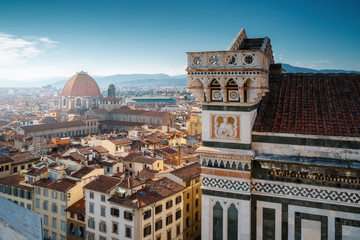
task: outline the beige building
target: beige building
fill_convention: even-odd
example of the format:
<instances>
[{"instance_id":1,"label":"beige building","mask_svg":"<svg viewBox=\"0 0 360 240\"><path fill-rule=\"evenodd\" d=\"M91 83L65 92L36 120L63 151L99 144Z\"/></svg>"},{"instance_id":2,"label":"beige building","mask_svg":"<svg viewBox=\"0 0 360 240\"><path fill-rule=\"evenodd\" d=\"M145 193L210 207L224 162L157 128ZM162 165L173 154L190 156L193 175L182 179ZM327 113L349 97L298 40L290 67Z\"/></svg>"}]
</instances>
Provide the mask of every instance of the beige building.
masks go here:
<instances>
[{"instance_id":1,"label":"beige building","mask_svg":"<svg viewBox=\"0 0 360 240\"><path fill-rule=\"evenodd\" d=\"M34 210L33 201L33 186L25 182L25 178L21 176L18 174L9 176L1 178L0 179L0 197L2 197L11 201L30 210Z\"/></svg>"},{"instance_id":2,"label":"beige building","mask_svg":"<svg viewBox=\"0 0 360 240\"><path fill-rule=\"evenodd\" d=\"M200 163L196 162L178 168L173 170L157 174L156 177L164 177L168 178L177 183L181 185L185 188L183 193L183 224L184 228L183 233L183 240L197 240L201 238L201 175L201 167Z\"/></svg>"},{"instance_id":3,"label":"beige building","mask_svg":"<svg viewBox=\"0 0 360 240\"><path fill-rule=\"evenodd\" d=\"M0 154L0 178L7 176L9 176L11 173L11 164L12 160L7 156L3 154Z\"/></svg>"},{"instance_id":4,"label":"beige building","mask_svg":"<svg viewBox=\"0 0 360 240\"><path fill-rule=\"evenodd\" d=\"M76 202L66 209L67 219L67 239L70 240L80 240L85 239L86 233L85 212L85 199L83 198Z\"/></svg>"},{"instance_id":5,"label":"beige building","mask_svg":"<svg viewBox=\"0 0 360 240\"><path fill-rule=\"evenodd\" d=\"M70 136L70 137L95 133L98 131L98 120L91 116L87 116L79 116L82 118L74 118L77 120L71 121L61 122L42 124L26 126L21 126L16 128L17 133L35 137L44 137L49 139L53 137L65 137Z\"/></svg>"},{"instance_id":6,"label":"beige building","mask_svg":"<svg viewBox=\"0 0 360 240\"><path fill-rule=\"evenodd\" d=\"M124 154L127 151L131 149L131 146L132 142L130 139L126 138L121 138L117 139L101 140L101 146L108 150L110 155L117 156Z\"/></svg>"},{"instance_id":7,"label":"beige building","mask_svg":"<svg viewBox=\"0 0 360 240\"><path fill-rule=\"evenodd\" d=\"M48 179L42 179L33 183L34 187L34 211L38 213L42 216L43 222L43 234L45 239L51 238L53 240L57 239L64 240L66 237L66 226L67 218L66 214L65 209L83 197L82 182L71 179L64 178L56 181Z\"/></svg>"}]
</instances>

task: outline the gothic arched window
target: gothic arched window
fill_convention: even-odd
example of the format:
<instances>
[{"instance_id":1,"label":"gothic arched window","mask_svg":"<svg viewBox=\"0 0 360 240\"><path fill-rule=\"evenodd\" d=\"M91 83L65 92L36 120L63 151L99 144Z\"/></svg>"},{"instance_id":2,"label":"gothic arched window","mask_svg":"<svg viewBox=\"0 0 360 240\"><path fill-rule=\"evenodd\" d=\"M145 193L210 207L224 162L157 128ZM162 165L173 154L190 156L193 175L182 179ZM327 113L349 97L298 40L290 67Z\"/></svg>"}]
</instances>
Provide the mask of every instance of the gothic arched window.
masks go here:
<instances>
[{"instance_id":1,"label":"gothic arched window","mask_svg":"<svg viewBox=\"0 0 360 240\"><path fill-rule=\"evenodd\" d=\"M217 102L221 102L222 100L221 88L219 87L221 87L219 82L215 79L213 79L210 85L211 91L211 101Z\"/></svg>"},{"instance_id":2,"label":"gothic arched window","mask_svg":"<svg viewBox=\"0 0 360 240\"><path fill-rule=\"evenodd\" d=\"M249 99L248 99L250 95L250 88L249 88L251 83L251 79L248 79L245 83L243 87L244 87L244 102L248 102Z\"/></svg>"},{"instance_id":3,"label":"gothic arched window","mask_svg":"<svg viewBox=\"0 0 360 240\"><path fill-rule=\"evenodd\" d=\"M223 238L223 209L219 202L218 202L214 205L213 210L213 240L222 240Z\"/></svg>"},{"instance_id":4,"label":"gothic arched window","mask_svg":"<svg viewBox=\"0 0 360 240\"><path fill-rule=\"evenodd\" d=\"M235 79L231 79L228 81L227 88L227 97L229 102L239 102L240 100L238 88L238 86L234 80Z\"/></svg>"},{"instance_id":5,"label":"gothic arched window","mask_svg":"<svg viewBox=\"0 0 360 240\"><path fill-rule=\"evenodd\" d=\"M238 211L234 204L233 205L232 203L228 209L228 225L227 223L228 229L228 240L237 240L238 238Z\"/></svg>"}]
</instances>

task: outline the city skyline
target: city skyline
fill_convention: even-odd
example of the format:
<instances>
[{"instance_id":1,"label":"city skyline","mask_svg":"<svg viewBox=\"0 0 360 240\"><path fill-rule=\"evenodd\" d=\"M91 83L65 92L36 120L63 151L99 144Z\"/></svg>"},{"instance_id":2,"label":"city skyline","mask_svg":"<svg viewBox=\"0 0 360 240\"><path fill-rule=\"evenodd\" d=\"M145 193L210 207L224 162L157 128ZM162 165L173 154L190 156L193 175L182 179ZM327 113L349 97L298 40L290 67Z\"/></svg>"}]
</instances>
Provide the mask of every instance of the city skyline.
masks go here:
<instances>
[{"instance_id":1,"label":"city skyline","mask_svg":"<svg viewBox=\"0 0 360 240\"><path fill-rule=\"evenodd\" d=\"M295 66L318 69L329 69L360 70L360 61L357 57L360 47L356 41L360 33L359 23L355 16L358 3L348 1L346 5L321 1L314 3L309 1L298 3L280 2L276 5L262 0L256 4L242 1L226 1L221 2L214 1L192 2L188 1L174 2L161 1L151 2L144 1L130 2L106 1L106 3L98 1L41 1L33 2L19 1L1 2L0 15L0 60L0 79L21 80L57 77L70 77L76 72L83 70L94 76L103 76L117 74L146 73L163 73L171 75L185 74L186 62L186 52L210 49L226 49L231 43L227 40L234 38L241 28L246 28L249 38L267 36L271 39L276 62L288 63Z\"/></svg>"}]
</instances>

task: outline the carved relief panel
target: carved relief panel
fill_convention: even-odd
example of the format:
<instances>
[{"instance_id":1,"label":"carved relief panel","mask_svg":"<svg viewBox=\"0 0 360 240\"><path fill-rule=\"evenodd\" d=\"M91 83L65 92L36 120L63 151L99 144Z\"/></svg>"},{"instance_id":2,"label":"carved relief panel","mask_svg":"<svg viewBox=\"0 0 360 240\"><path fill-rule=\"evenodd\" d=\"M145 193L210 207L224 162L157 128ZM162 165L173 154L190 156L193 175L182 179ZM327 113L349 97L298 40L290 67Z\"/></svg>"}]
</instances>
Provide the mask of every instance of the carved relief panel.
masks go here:
<instances>
[{"instance_id":1,"label":"carved relief panel","mask_svg":"<svg viewBox=\"0 0 360 240\"><path fill-rule=\"evenodd\" d=\"M219 138L228 139L239 138L239 118L238 116L228 115L214 115L213 117L212 115L213 122L212 126L213 124L212 136L215 137Z\"/></svg>"}]
</instances>

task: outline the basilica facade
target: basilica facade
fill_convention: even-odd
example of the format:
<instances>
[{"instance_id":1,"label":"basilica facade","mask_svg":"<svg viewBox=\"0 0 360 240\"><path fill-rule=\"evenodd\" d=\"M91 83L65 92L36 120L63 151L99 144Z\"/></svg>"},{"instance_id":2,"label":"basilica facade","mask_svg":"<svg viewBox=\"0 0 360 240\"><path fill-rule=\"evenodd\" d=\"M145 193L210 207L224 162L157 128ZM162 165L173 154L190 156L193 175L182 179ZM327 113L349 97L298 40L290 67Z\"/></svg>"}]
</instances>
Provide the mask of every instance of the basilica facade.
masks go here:
<instances>
[{"instance_id":1,"label":"basilica facade","mask_svg":"<svg viewBox=\"0 0 360 240\"><path fill-rule=\"evenodd\" d=\"M202 134L203 146L198 150L202 167L202 238L211 240L230 239L356 239L360 234L360 95L360 74L291 74L283 71L280 64L275 64L271 44L269 38L248 38L243 28L226 51L188 52L188 89L202 104Z\"/></svg>"}]
</instances>

